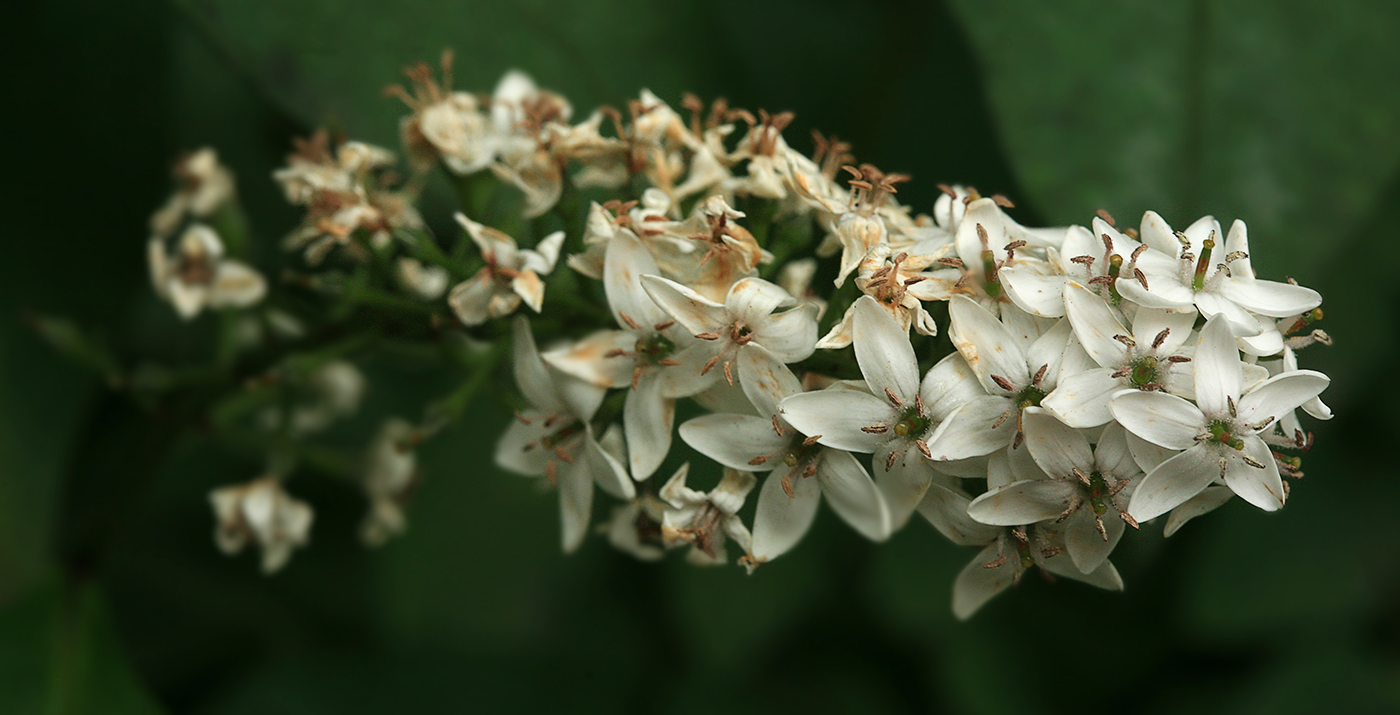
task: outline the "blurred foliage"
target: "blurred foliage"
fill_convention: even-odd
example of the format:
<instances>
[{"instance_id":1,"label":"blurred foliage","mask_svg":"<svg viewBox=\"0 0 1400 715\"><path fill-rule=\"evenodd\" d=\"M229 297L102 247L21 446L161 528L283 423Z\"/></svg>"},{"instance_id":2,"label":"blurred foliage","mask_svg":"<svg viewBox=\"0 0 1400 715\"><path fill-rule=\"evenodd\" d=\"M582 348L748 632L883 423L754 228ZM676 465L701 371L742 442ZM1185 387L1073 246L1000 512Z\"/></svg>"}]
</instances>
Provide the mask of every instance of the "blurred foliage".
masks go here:
<instances>
[{"instance_id":1,"label":"blurred foliage","mask_svg":"<svg viewBox=\"0 0 1400 715\"><path fill-rule=\"evenodd\" d=\"M1007 712L1395 712L1400 705L1400 556L1389 529L1400 494L1387 444L1400 427L1377 393L1397 345L1396 285L1379 250L1400 222L1400 52L1393 9L1382 4L951 2L640 3L258 2L40 3L16 10L14 53L42 67L11 80L27 122L14 146L13 210L0 275L0 595L0 713L152 712L253 713L522 711L550 708L681 712L803 710ZM509 411L498 400L480 399L473 419L423 450L424 482L405 538L368 553L353 538L364 502L341 484L299 477L288 488L318 508L313 545L275 578L260 577L251 558L226 559L213 548L207 490L256 475L261 464L143 415L84 368L54 356L14 309L69 316L118 354L198 361L216 320L184 326L149 294L143 261L146 217L170 188L164 171L177 152L212 143L236 172L264 266L296 217L267 178L297 135L324 123L392 147L402 107L379 93L411 61L434 61L445 46L457 50L456 85L487 91L506 68L519 67L574 100L576 112L623 103L645 85L673 102L684 89L746 107L798 112L788 138L801 148L811 127L851 140L859 159L916 175L900 198L927 211L940 180L1011 195L1023 223L1084 221L1101 206L1129 225L1149 206L1181 225L1200 212L1247 219L1262 273L1290 271L1322 292L1336 348L1313 348L1303 358L1335 379L1326 397L1340 416L1324 426L1288 509L1270 516L1234 503L1165 541L1156 529L1119 549L1125 594L1030 580L963 624L948 613L951 579L973 553L950 546L919 521L880 547L864 543L825 512L801 548L748 578L739 569L637 564L594 539L572 558L558 554L555 500L495 470L488 455ZM347 447L369 438L375 413L411 414L452 386L412 365L383 360L365 367L374 385L361 417L334 435ZM439 193L427 212L441 224L450 207ZM126 488L134 471L148 476L142 492Z\"/></svg>"}]
</instances>

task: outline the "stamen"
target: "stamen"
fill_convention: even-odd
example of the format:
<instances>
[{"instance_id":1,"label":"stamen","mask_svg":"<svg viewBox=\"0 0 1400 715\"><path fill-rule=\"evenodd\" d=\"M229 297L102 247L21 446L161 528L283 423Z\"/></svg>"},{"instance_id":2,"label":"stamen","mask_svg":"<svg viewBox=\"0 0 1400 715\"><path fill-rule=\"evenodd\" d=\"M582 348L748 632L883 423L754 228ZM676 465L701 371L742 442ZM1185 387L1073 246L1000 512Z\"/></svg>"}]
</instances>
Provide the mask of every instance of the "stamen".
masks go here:
<instances>
[{"instance_id":1,"label":"stamen","mask_svg":"<svg viewBox=\"0 0 1400 715\"><path fill-rule=\"evenodd\" d=\"M619 317L631 328L635 330L640 329L638 323L624 311L618 311Z\"/></svg>"}]
</instances>

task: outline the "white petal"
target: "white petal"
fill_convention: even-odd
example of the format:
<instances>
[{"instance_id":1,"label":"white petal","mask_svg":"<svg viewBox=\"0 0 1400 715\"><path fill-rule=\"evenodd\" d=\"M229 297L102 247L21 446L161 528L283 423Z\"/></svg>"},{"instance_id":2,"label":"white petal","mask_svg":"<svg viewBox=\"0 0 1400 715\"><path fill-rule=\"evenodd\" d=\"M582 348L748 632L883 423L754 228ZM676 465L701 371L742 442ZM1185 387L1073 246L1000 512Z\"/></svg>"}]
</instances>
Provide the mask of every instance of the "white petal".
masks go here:
<instances>
[{"instance_id":1,"label":"white petal","mask_svg":"<svg viewBox=\"0 0 1400 715\"><path fill-rule=\"evenodd\" d=\"M954 410L975 399L985 396L985 392L978 381L976 376L959 353L953 352L942 359L927 372L920 385L920 395L930 417L939 423L945 420Z\"/></svg>"},{"instance_id":2,"label":"white petal","mask_svg":"<svg viewBox=\"0 0 1400 715\"><path fill-rule=\"evenodd\" d=\"M558 257L566 236L565 231L557 231L547 236L539 242L532 253L539 257L541 265L529 267L542 275L550 274L557 262Z\"/></svg>"},{"instance_id":3,"label":"white petal","mask_svg":"<svg viewBox=\"0 0 1400 715\"><path fill-rule=\"evenodd\" d=\"M797 362L811 356L815 350L818 306L811 304L806 305L771 316L765 322L754 326L754 340L748 347L761 345L785 363Z\"/></svg>"},{"instance_id":4,"label":"white petal","mask_svg":"<svg viewBox=\"0 0 1400 715\"><path fill-rule=\"evenodd\" d=\"M725 306L735 315L749 321L758 321L780 307L785 307L797 304L796 299L780 286L756 277L746 277L735 282L729 289L725 298Z\"/></svg>"},{"instance_id":5,"label":"white petal","mask_svg":"<svg viewBox=\"0 0 1400 715\"><path fill-rule=\"evenodd\" d=\"M894 530L902 529L923 498L933 478L933 468L922 456L914 446L901 439L895 439L881 445L872 458L875 480L888 507L891 524ZM892 462L888 461L891 451L897 452Z\"/></svg>"},{"instance_id":6,"label":"white petal","mask_svg":"<svg viewBox=\"0 0 1400 715\"><path fill-rule=\"evenodd\" d=\"M778 557L796 545L810 528L818 508L821 490L815 478L802 478L800 471L781 464L767 477L758 497L751 543L751 554L756 561L763 562ZM783 478L787 478L793 492L790 497L783 487Z\"/></svg>"},{"instance_id":7,"label":"white petal","mask_svg":"<svg viewBox=\"0 0 1400 715\"><path fill-rule=\"evenodd\" d=\"M1038 274L1028 268L1012 266L1007 268L999 273L999 278L1011 300L1024 311L1044 318L1057 318L1066 314L1062 291L1066 281L1064 276Z\"/></svg>"},{"instance_id":8,"label":"white petal","mask_svg":"<svg viewBox=\"0 0 1400 715\"><path fill-rule=\"evenodd\" d=\"M518 316L513 322L513 356L512 365L517 386L532 406L543 412L550 412L564 407L555 389L553 380L537 348L527 319Z\"/></svg>"},{"instance_id":9,"label":"white petal","mask_svg":"<svg viewBox=\"0 0 1400 715\"><path fill-rule=\"evenodd\" d=\"M1317 396L1330 384L1330 378L1322 373L1310 370L1298 370L1277 375L1265 381L1241 397L1238 407L1238 416L1243 423L1253 424L1269 418L1278 418Z\"/></svg>"},{"instance_id":10,"label":"white petal","mask_svg":"<svg viewBox=\"0 0 1400 715\"><path fill-rule=\"evenodd\" d=\"M850 453L837 450L824 450L815 478L819 482L822 492L835 512L859 533L873 541L883 541L889 537L893 529L890 511L880 490L860 462Z\"/></svg>"},{"instance_id":11,"label":"white petal","mask_svg":"<svg viewBox=\"0 0 1400 715\"><path fill-rule=\"evenodd\" d=\"M1098 530L1093 512L1086 503L1080 507L1064 524L1066 546L1072 561L1082 574L1091 574L1104 564L1124 533L1125 524L1113 509L1101 517L1107 539Z\"/></svg>"},{"instance_id":12,"label":"white petal","mask_svg":"<svg viewBox=\"0 0 1400 715\"><path fill-rule=\"evenodd\" d=\"M582 458L584 462L583 466L602 490L618 499L629 500L635 496L635 487L621 463L612 455L607 453L596 440L589 437L584 442Z\"/></svg>"},{"instance_id":13,"label":"white petal","mask_svg":"<svg viewBox=\"0 0 1400 715\"><path fill-rule=\"evenodd\" d=\"M1227 486L1210 486L1197 495L1171 511L1164 528L1164 536L1171 536L1189 521L1194 518L1205 514L1221 506L1235 495Z\"/></svg>"},{"instance_id":14,"label":"white petal","mask_svg":"<svg viewBox=\"0 0 1400 715\"><path fill-rule=\"evenodd\" d=\"M1127 442L1134 461L1140 471L1148 473L1167 460L1179 453L1180 450L1166 448L1143 439L1127 431Z\"/></svg>"},{"instance_id":15,"label":"white petal","mask_svg":"<svg viewBox=\"0 0 1400 715\"><path fill-rule=\"evenodd\" d=\"M1143 243L1147 244L1150 248L1168 255L1175 255L1181 249L1169 224L1160 215L1153 211L1147 211L1144 215L1140 225L1140 237Z\"/></svg>"},{"instance_id":16,"label":"white petal","mask_svg":"<svg viewBox=\"0 0 1400 715\"><path fill-rule=\"evenodd\" d=\"M1112 418L1109 405L1113 395L1125 388L1121 379L1112 377L1116 368L1103 367L1062 377L1053 391L1042 400L1041 406L1054 414L1067 424L1076 428L1094 427L1109 422Z\"/></svg>"},{"instance_id":17,"label":"white petal","mask_svg":"<svg viewBox=\"0 0 1400 715\"><path fill-rule=\"evenodd\" d=\"M1065 424L1046 412L1033 408L1028 408L1023 412L1022 421L1026 445L1035 461L1045 472L1053 477L1072 480L1076 469L1087 474L1094 468L1094 456L1087 440L1079 431Z\"/></svg>"},{"instance_id":18,"label":"white petal","mask_svg":"<svg viewBox=\"0 0 1400 715\"><path fill-rule=\"evenodd\" d=\"M1220 294L1225 298L1252 312L1271 317L1280 318L1295 315L1309 311L1321 304L1322 299L1318 291L1302 286L1264 280L1258 280L1251 277L1233 277L1224 279L1219 288Z\"/></svg>"},{"instance_id":19,"label":"white petal","mask_svg":"<svg viewBox=\"0 0 1400 715\"><path fill-rule=\"evenodd\" d=\"M540 448L536 443L551 431L543 425L543 421L548 417L548 413L533 412L522 415L531 422L527 423L513 418L497 443L495 461L498 466L516 473L529 476L545 475L547 464L554 456L550 450Z\"/></svg>"},{"instance_id":20,"label":"white petal","mask_svg":"<svg viewBox=\"0 0 1400 715\"><path fill-rule=\"evenodd\" d=\"M905 405L912 405L919 386L919 379L917 362L906 330L870 296L863 296L855 302L853 324L853 340L857 361L866 380L877 394L883 394L886 389L891 390Z\"/></svg>"},{"instance_id":21,"label":"white petal","mask_svg":"<svg viewBox=\"0 0 1400 715\"><path fill-rule=\"evenodd\" d=\"M206 304L208 299L208 292L207 287L201 284L187 284L176 276L168 280L166 293L177 312L181 317L187 320L194 318L203 308Z\"/></svg>"},{"instance_id":22,"label":"white petal","mask_svg":"<svg viewBox=\"0 0 1400 715\"><path fill-rule=\"evenodd\" d=\"M1127 430L1120 424L1115 422L1108 425L1094 446L1094 465L1109 482L1120 480L1134 476L1142 472L1129 446Z\"/></svg>"},{"instance_id":23,"label":"white petal","mask_svg":"<svg viewBox=\"0 0 1400 715\"><path fill-rule=\"evenodd\" d=\"M1237 400L1241 397L1243 377L1241 363L1235 341L1227 321L1218 317L1209 320L1202 330L1199 344L1193 358L1197 403L1204 414L1219 415L1227 412L1227 398Z\"/></svg>"},{"instance_id":24,"label":"white petal","mask_svg":"<svg viewBox=\"0 0 1400 715\"><path fill-rule=\"evenodd\" d=\"M778 415L778 403L787 397L802 392L801 384L791 370L762 346L750 345L740 351L737 359L740 384L745 394L761 416Z\"/></svg>"},{"instance_id":25,"label":"white petal","mask_svg":"<svg viewBox=\"0 0 1400 715\"><path fill-rule=\"evenodd\" d=\"M1069 504L1076 487L1068 481L1057 479L1040 479L1015 482L983 494L972 501L968 508L969 516L981 523L998 526L1015 526L1035 523L1059 517Z\"/></svg>"},{"instance_id":26,"label":"white petal","mask_svg":"<svg viewBox=\"0 0 1400 715\"><path fill-rule=\"evenodd\" d=\"M1017 575L1014 566L1009 563L987 569L986 564L993 562L998 558L996 544L984 548L970 563L965 566L956 579L953 587L952 608L955 616L962 621L968 619L989 600L1010 586Z\"/></svg>"},{"instance_id":27,"label":"white petal","mask_svg":"<svg viewBox=\"0 0 1400 715\"><path fill-rule=\"evenodd\" d=\"M611 309L619 326L630 327L623 313L640 327L652 326L667 319L666 315L647 294L641 284L641 276L660 274L655 261L636 236L626 231L619 231L608 244L604 262L604 285Z\"/></svg>"},{"instance_id":28,"label":"white petal","mask_svg":"<svg viewBox=\"0 0 1400 715\"><path fill-rule=\"evenodd\" d=\"M705 298L689 288L668 279L654 275L642 275L641 280L642 286L654 302L692 334L727 331L727 324L733 320L725 306Z\"/></svg>"},{"instance_id":29,"label":"white petal","mask_svg":"<svg viewBox=\"0 0 1400 715\"><path fill-rule=\"evenodd\" d=\"M1237 495L1246 501L1266 511L1275 511L1283 506L1285 498L1282 481L1275 461L1267 444L1259 436L1243 436L1244 449L1240 452L1226 450L1224 473L1226 485ZM1245 462L1246 455L1263 467L1255 467Z\"/></svg>"},{"instance_id":30,"label":"white petal","mask_svg":"<svg viewBox=\"0 0 1400 715\"><path fill-rule=\"evenodd\" d=\"M1282 351L1284 347L1283 337L1277 329L1262 330L1258 335L1237 337L1237 342L1241 350L1248 354L1256 356L1265 356L1276 355Z\"/></svg>"},{"instance_id":31,"label":"white petal","mask_svg":"<svg viewBox=\"0 0 1400 715\"><path fill-rule=\"evenodd\" d=\"M635 348L636 334L626 330L605 330L594 333L572 345L544 352L541 356L548 365L598 388L620 388L630 385L635 361L625 356L604 357L614 351L629 351Z\"/></svg>"},{"instance_id":32,"label":"white petal","mask_svg":"<svg viewBox=\"0 0 1400 715\"><path fill-rule=\"evenodd\" d=\"M1095 364L1075 338L1069 320L1059 320L1030 345L1026 352L1027 364L1032 375L1045 368L1040 386L1049 389L1058 383L1060 372L1062 368L1075 372L1092 368Z\"/></svg>"},{"instance_id":33,"label":"white petal","mask_svg":"<svg viewBox=\"0 0 1400 715\"><path fill-rule=\"evenodd\" d=\"M927 520L946 538L956 544L964 546L983 545L996 539L1001 528L983 524L972 519L967 512L970 500L965 494L947 487L935 481L929 488L918 507L918 512Z\"/></svg>"},{"instance_id":34,"label":"white petal","mask_svg":"<svg viewBox=\"0 0 1400 715\"><path fill-rule=\"evenodd\" d=\"M654 376L644 376L627 396L623 416L624 429L629 450L630 467L634 479L644 480L652 475L665 459L670 449L675 406L674 400L662 397L660 380Z\"/></svg>"},{"instance_id":35,"label":"white petal","mask_svg":"<svg viewBox=\"0 0 1400 715\"><path fill-rule=\"evenodd\" d=\"M1206 419L1201 410L1188 401L1176 396L1163 393L1125 390L1114 397L1110 404L1111 413L1128 431L1154 444L1176 450L1183 450L1195 445L1195 437L1205 431Z\"/></svg>"},{"instance_id":36,"label":"white petal","mask_svg":"<svg viewBox=\"0 0 1400 715\"><path fill-rule=\"evenodd\" d=\"M491 298L497 291L497 287L489 272L484 269L471 278L455 286L448 296L448 303L462 323L469 326L481 325L489 320L488 304Z\"/></svg>"},{"instance_id":37,"label":"white petal","mask_svg":"<svg viewBox=\"0 0 1400 715\"><path fill-rule=\"evenodd\" d=\"M820 437L819 442L832 448L865 453L874 452L885 436L863 432L862 427L888 423L892 418L892 408L885 400L866 393L849 390L827 390L819 392L796 394L780 402L780 416L804 435Z\"/></svg>"},{"instance_id":38,"label":"white petal","mask_svg":"<svg viewBox=\"0 0 1400 715\"><path fill-rule=\"evenodd\" d=\"M230 260L224 260L217 265L214 281L209 292L209 304L213 307L244 307L257 303L265 296L267 288L266 282L260 274L245 264Z\"/></svg>"},{"instance_id":39,"label":"white petal","mask_svg":"<svg viewBox=\"0 0 1400 715\"><path fill-rule=\"evenodd\" d=\"M1170 267L1145 265L1140 261L1140 267L1148 282L1148 288L1143 288L1141 282L1124 277L1114 284L1122 296L1130 301L1145 307L1171 310L1192 307L1197 295L1187 286L1181 283L1174 262Z\"/></svg>"},{"instance_id":40,"label":"white petal","mask_svg":"<svg viewBox=\"0 0 1400 715\"><path fill-rule=\"evenodd\" d=\"M1086 574L1078 570L1071 559L1060 557L1047 559L1040 564L1043 569L1055 575L1083 582L1102 589L1120 591L1124 588L1121 576L1111 562L1105 561L1093 572Z\"/></svg>"},{"instance_id":41,"label":"white petal","mask_svg":"<svg viewBox=\"0 0 1400 715\"><path fill-rule=\"evenodd\" d=\"M1204 445L1197 445L1167 460L1147 474L1138 486L1129 503L1128 511L1138 522L1145 522L1175 508L1198 494L1221 475L1217 449Z\"/></svg>"},{"instance_id":42,"label":"white petal","mask_svg":"<svg viewBox=\"0 0 1400 715\"><path fill-rule=\"evenodd\" d=\"M1171 311L1148 308L1140 308L1133 317L1132 323L1133 327L1132 336L1143 348L1148 348L1163 330L1167 330L1167 336L1156 349L1158 355L1174 355L1190 336L1197 316L1194 312L1185 312Z\"/></svg>"},{"instance_id":43,"label":"white petal","mask_svg":"<svg viewBox=\"0 0 1400 715\"><path fill-rule=\"evenodd\" d=\"M675 398L691 396L707 389L716 382L722 379L722 369L713 369L706 373L702 373L704 365L714 353L714 346L707 342L693 341L693 344L670 356L680 364L669 366L664 366L659 369L662 385L662 393L669 398Z\"/></svg>"},{"instance_id":44,"label":"white petal","mask_svg":"<svg viewBox=\"0 0 1400 715\"><path fill-rule=\"evenodd\" d=\"M586 534L591 515L593 491L593 480L581 466L564 463L557 473L561 522L561 539L563 551L567 553L575 551L581 544Z\"/></svg>"},{"instance_id":45,"label":"white petal","mask_svg":"<svg viewBox=\"0 0 1400 715\"><path fill-rule=\"evenodd\" d=\"M526 270L516 275L511 281L511 290L527 305L536 313L541 312L544 295L544 284L534 271Z\"/></svg>"},{"instance_id":46,"label":"white petal","mask_svg":"<svg viewBox=\"0 0 1400 715\"><path fill-rule=\"evenodd\" d=\"M781 452L785 451L791 441L791 435L784 437L776 434L769 419L743 415L711 414L698 417L681 424L679 432L683 440L694 449L727 467L744 471L768 471L781 462ZM771 456L775 459L755 464L753 459Z\"/></svg>"},{"instance_id":47,"label":"white petal","mask_svg":"<svg viewBox=\"0 0 1400 715\"><path fill-rule=\"evenodd\" d=\"M949 302L950 322L950 335L954 345L963 356L986 390L994 395L1006 392L990 377L996 374L1016 385L1028 384L1027 359L1021 347L1004 325L985 309L966 296L956 296Z\"/></svg>"},{"instance_id":48,"label":"white petal","mask_svg":"<svg viewBox=\"0 0 1400 715\"><path fill-rule=\"evenodd\" d=\"M1118 367L1125 363L1127 350L1125 345L1114 339L1114 335L1129 335L1130 331L1123 326L1103 299L1077 283L1070 283L1065 286L1064 297L1066 315L1083 347L1098 364L1104 367Z\"/></svg>"},{"instance_id":49,"label":"white petal","mask_svg":"<svg viewBox=\"0 0 1400 715\"><path fill-rule=\"evenodd\" d=\"M1015 429L1016 420L1014 414L1007 416L998 426L992 427L1003 414L1017 409L1007 397L985 396L964 405L949 415L926 441L934 461L946 461L986 455L1008 444Z\"/></svg>"}]
</instances>

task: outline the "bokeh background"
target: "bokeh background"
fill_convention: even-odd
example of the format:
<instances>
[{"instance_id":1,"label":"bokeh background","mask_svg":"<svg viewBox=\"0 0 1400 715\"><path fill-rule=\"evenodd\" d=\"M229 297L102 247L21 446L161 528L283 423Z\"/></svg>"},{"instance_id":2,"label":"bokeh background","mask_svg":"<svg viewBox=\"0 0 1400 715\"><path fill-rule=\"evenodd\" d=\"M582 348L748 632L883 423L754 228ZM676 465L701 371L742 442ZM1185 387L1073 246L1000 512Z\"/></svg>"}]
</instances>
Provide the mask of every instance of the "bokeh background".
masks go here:
<instances>
[{"instance_id":1,"label":"bokeh background","mask_svg":"<svg viewBox=\"0 0 1400 715\"><path fill-rule=\"evenodd\" d=\"M1400 712L1400 483L1395 461L1396 227L1400 221L1400 4L1255 0L1109 3L1013 1L547 2L134 0L118 3L73 0L8 8L5 212L0 273L0 713L425 713L481 711L800 712ZM1334 378L1325 398L1340 416L1323 425L1287 509L1268 515L1236 502L1165 541L1157 525L1124 542L1115 558L1128 584L1122 595L1031 578L963 624L949 614L951 580L972 553L949 545L921 520L876 548L824 513L802 547L747 578L740 569L636 564L595 538L571 558L558 554L555 500L495 470L488 455L508 413L493 399L421 455L426 475L405 537L370 553L354 537L364 502L341 485L299 478L291 489L317 506L313 545L274 578L261 577L252 558L226 559L213 547L207 490L255 476L262 464L143 415L89 372L60 358L21 324L19 309L70 316L123 351L176 362L196 353L210 326L184 328L150 294L143 257L147 216L169 192L168 165L179 152L211 143L235 172L259 242L254 259L270 266L281 235L299 218L268 178L296 136L328 123L357 138L394 147L401 106L379 94L408 62L435 59L445 46L457 50L457 85L486 91L512 66L570 97L578 110L624 102L644 86L676 104L682 91L798 115L787 137L801 149L811 127L849 139L859 159L916 176L900 197L927 212L939 182L962 182L1014 198L1023 224L1083 223L1100 207L1130 226L1149 207L1180 227L1204 212L1249 221L1257 270L1270 279L1289 275L1322 291L1334 347L1309 348L1302 360ZM363 441L386 410L416 416L441 379L383 359L364 366L374 381L362 418L343 427L339 439Z\"/></svg>"}]
</instances>

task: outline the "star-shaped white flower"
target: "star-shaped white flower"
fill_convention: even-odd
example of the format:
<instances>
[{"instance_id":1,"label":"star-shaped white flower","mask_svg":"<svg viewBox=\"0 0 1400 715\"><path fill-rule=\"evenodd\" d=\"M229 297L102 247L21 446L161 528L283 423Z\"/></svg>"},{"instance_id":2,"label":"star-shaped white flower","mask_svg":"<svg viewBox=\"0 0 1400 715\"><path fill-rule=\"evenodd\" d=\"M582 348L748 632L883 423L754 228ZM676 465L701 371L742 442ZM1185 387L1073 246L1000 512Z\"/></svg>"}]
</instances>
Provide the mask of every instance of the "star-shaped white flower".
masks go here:
<instances>
[{"instance_id":1,"label":"star-shaped white flower","mask_svg":"<svg viewBox=\"0 0 1400 715\"><path fill-rule=\"evenodd\" d=\"M788 424L778 406L785 398L803 392L798 380L784 364L763 347L753 346L741 352L738 359L740 384L759 415L724 413L701 416L684 423L678 431L687 444L728 468L753 472L770 472L759 494L749 561L756 566L791 550L812 526L822 493L840 516L865 537L880 542L889 536L891 529L889 512L881 493L862 465L850 453L821 445Z\"/></svg>"},{"instance_id":2,"label":"star-shaped white flower","mask_svg":"<svg viewBox=\"0 0 1400 715\"><path fill-rule=\"evenodd\" d=\"M246 307L261 301L267 290L266 282L261 275L244 263L223 257L224 248L216 233L206 225L194 224L183 233L173 252L167 254L163 239L152 238L148 247L148 259L152 283L157 295L171 303L183 319L192 319L205 308Z\"/></svg>"},{"instance_id":3,"label":"star-shaped white flower","mask_svg":"<svg viewBox=\"0 0 1400 715\"><path fill-rule=\"evenodd\" d=\"M1021 526L1047 521L1064 524L1064 541L1074 564L1084 574L1092 573L1105 561L1122 536L1125 524L1137 526L1123 506L1141 472L1128 449L1125 432L1121 425L1111 424L1105 429L1096 446L1092 448L1083 433L1060 422L1048 413L1031 407L1024 416L1026 444L1043 477L1017 481L991 489L971 502L967 511L975 521L998 526Z\"/></svg>"},{"instance_id":4,"label":"star-shaped white flower","mask_svg":"<svg viewBox=\"0 0 1400 715\"><path fill-rule=\"evenodd\" d=\"M1107 590L1123 590L1123 581L1113 564L1106 560L1090 573L1081 572L1071 558L1065 558L1064 536L1042 524L1027 526L1005 527L996 528L995 535L979 554L970 561L958 575L953 586L952 610L959 620L967 620L990 599L1018 582L1027 569L1038 567L1048 574L1076 580Z\"/></svg>"},{"instance_id":5,"label":"star-shaped white flower","mask_svg":"<svg viewBox=\"0 0 1400 715\"><path fill-rule=\"evenodd\" d=\"M520 316L514 326L514 370L517 384L532 408L521 411L497 444L496 461L504 469L530 476L543 476L558 488L562 526L562 545L565 552L576 550L585 535L590 518L594 483L608 493L620 499L631 499L636 491L620 462L594 439L590 423L602 400L604 390L551 369L540 356L526 320Z\"/></svg>"},{"instance_id":6,"label":"star-shaped white flower","mask_svg":"<svg viewBox=\"0 0 1400 715\"><path fill-rule=\"evenodd\" d=\"M1152 469L1136 490L1129 505L1129 513L1139 521L1149 520L1187 501L1219 479L1237 495L1268 512L1283 507L1285 493L1275 458L1260 434L1270 429L1278 418L1321 393L1331 381L1325 375L1308 369L1279 374L1245 391L1245 373L1227 317L1217 316L1206 323L1194 356L1195 404L1172 394L1127 390L1113 397L1110 411L1128 430L1144 440L1170 450L1185 450Z\"/></svg>"},{"instance_id":7,"label":"star-shaped white flower","mask_svg":"<svg viewBox=\"0 0 1400 715\"><path fill-rule=\"evenodd\" d=\"M684 464L660 490L659 495L670 506L665 511L662 524L662 536L667 545L692 544L687 560L700 565L722 564L728 562L726 538L734 540L739 547L747 552L751 545L751 534L736 514L757 481L751 473L727 469L718 485L707 493L688 488L685 483L689 464Z\"/></svg>"},{"instance_id":8,"label":"star-shaped white flower","mask_svg":"<svg viewBox=\"0 0 1400 715\"><path fill-rule=\"evenodd\" d=\"M816 337L816 307L807 305L775 314L775 309L793 306L797 301L779 286L756 277L741 278L731 286L722 304L708 299L685 286L660 276L644 275L641 279L643 287L652 299L695 337L709 342L714 352L701 371L706 372L721 364L727 382L733 384L733 363L748 345L762 346L784 363L798 362L813 354Z\"/></svg>"},{"instance_id":9,"label":"star-shaped white flower","mask_svg":"<svg viewBox=\"0 0 1400 715\"><path fill-rule=\"evenodd\" d=\"M310 506L286 494L278 477L268 476L246 483L213 490L209 496L217 520L215 539L220 550L229 555L239 553L251 540L262 549L262 571L270 575L286 565L294 549L307 545L314 514Z\"/></svg>"},{"instance_id":10,"label":"star-shaped white flower","mask_svg":"<svg viewBox=\"0 0 1400 715\"><path fill-rule=\"evenodd\" d=\"M975 425L982 433L995 432L1009 422L1015 429L998 432L1016 449L1023 438L1021 415L1026 408L1040 405L1043 399L1055 389L1062 374L1069 375L1091 367L1093 363L1075 338L1068 320L1060 320L1041 332L1043 323L1012 306L1003 306L1003 319L999 319L977 302L966 296L954 296L949 305L951 338L954 345L966 361L993 402L985 404L993 416L987 423ZM935 459L955 459L960 457L942 455L935 452Z\"/></svg>"},{"instance_id":11,"label":"star-shaped white flower","mask_svg":"<svg viewBox=\"0 0 1400 715\"><path fill-rule=\"evenodd\" d=\"M503 232L472 221L460 212L456 218L480 249L486 264L475 276L455 286L448 297L449 304L463 324L470 326L480 325L493 318L505 317L515 311L523 302L536 312L541 311L545 288L542 277L553 270L565 237L564 231L557 231L544 238L534 250L518 248L514 240Z\"/></svg>"},{"instance_id":12,"label":"star-shaped white flower","mask_svg":"<svg viewBox=\"0 0 1400 715\"><path fill-rule=\"evenodd\" d=\"M694 395L712 385L719 373L702 373L704 365L714 353L708 343L698 340L660 309L641 286L641 276L657 274L657 265L635 234L620 232L609 242L604 264L604 285L614 317L621 329L600 331L569 346L551 351L544 356L552 366L596 386L606 388L631 388L624 406L623 421L632 476L641 481L654 473L670 450L676 398Z\"/></svg>"},{"instance_id":13,"label":"star-shaped white flower","mask_svg":"<svg viewBox=\"0 0 1400 715\"><path fill-rule=\"evenodd\" d=\"M1148 212L1142 221L1141 236L1145 244L1169 256L1178 256L1174 264L1142 263L1146 287L1123 281L1119 286L1124 296L1144 306L1166 308L1197 308L1207 319L1223 314L1243 348L1256 355L1275 355L1282 347L1280 337L1270 321L1263 321L1257 316L1284 317L1308 311L1320 305L1321 297L1315 290L1296 285L1257 279L1251 265L1246 225L1237 219L1221 245L1222 230L1219 223L1210 215L1197 220L1183 232L1173 233L1168 224L1153 212Z\"/></svg>"},{"instance_id":14,"label":"star-shaped white flower","mask_svg":"<svg viewBox=\"0 0 1400 715\"><path fill-rule=\"evenodd\" d=\"M1187 397L1194 395L1190 361L1194 346L1188 344L1197 314L1138 307L1130 330L1124 327L1119 317L1104 299L1078 283L1070 282L1063 289L1065 312L1079 342L1099 367L1061 376L1056 388L1045 397L1041 404L1070 426L1078 428L1094 427L1111 421L1109 403L1112 396L1123 389L1156 390Z\"/></svg>"},{"instance_id":15,"label":"star-shaped white flower","mask_svg":"<svg viewBox=\"0 0 1400 715\"><path fill-rule=\"evenodd\" d=\"M875 454L872 468L890 509L894 529L902 527L923 497L935 473L927 458L960 459L988 454L1007 442L1007 428L991 427L1003 409L1002 399L985 396L961 356L951 355L936 364L920 382L917 362L906 331L868 295L858 299L853 320L853 343L858 363L871 392L846 389L832 389L789 396L780 403L780 415L800 432L826 446L839 450Z\"/></svg>"}]
</instances>

